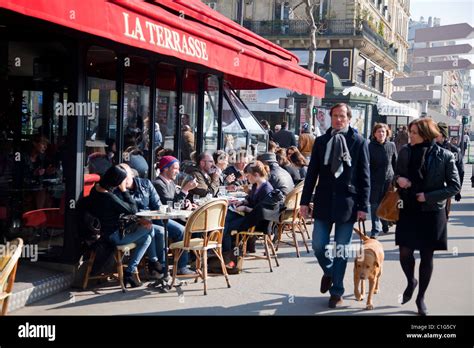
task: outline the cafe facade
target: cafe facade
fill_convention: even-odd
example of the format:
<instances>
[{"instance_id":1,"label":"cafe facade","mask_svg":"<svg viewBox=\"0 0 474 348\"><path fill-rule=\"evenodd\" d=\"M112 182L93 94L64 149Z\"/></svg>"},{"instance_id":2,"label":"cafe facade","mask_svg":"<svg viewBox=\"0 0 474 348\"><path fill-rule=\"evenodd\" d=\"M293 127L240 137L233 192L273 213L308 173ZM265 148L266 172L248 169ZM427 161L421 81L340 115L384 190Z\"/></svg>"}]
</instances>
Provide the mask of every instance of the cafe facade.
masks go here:
<instances>
[{"instance_id":1,"label":"cafe facade","mask_svg":"<svg viewBox=\"0 0 474 348\"><path fill-rule=\"evenodd\" d=\"M40 246L40 259L62 263L76 263L80 255L76 210L76 203L98 179L101 162L105 157L117 164L127 159L130 144L138 146L148 164L147 177L153 180L156 174L154 168L157 148L170 149L182 162L191 161L193 154L205 151L251 149L266 151L268 136L234 90L284 88L300 93L323 97L325 80L300 67L295 55L243 28L196 0L181 1L101 0L0 0L0 236L3 241L21 236L27 243Z\"/></svg>"}]
</instances>

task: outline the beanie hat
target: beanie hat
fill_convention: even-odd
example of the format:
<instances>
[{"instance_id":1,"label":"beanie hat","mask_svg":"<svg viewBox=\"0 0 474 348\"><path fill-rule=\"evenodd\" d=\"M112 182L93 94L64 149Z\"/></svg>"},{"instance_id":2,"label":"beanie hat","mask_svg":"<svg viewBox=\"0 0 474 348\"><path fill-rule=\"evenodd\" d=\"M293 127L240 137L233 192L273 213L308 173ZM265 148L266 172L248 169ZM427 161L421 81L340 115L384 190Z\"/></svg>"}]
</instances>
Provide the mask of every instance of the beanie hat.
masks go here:
<instances>
[{"instance_id":1,"label":"beanie hat","mask_svg":"<svg viewBox=\"0 0 474 348\"><path fill-rule=\"evenodd\" d=\"M449 135L448 128L447 124L443 122L439 122L437 125L440 131L443 136L443 137L448 138Z\"/></svg>"},{"instance_id":2,"label":"beanie hat","mask_svg":"<svg viewBox=\"0 0 474 348\"><path fill-rule=\"evenodd\" d=\"M160 160L158 166L160 170L161 171L169 167L175 163L176 162L179 160L172 156L163 156Z\"/></svg>"},{"instance_id":3,"label":"beanie hat","mask_svg":"<svg viewBox=\"0 0 474 348\"><path fill-rule=\"evenodd\" d=\"M116 165L109 168L102 177L99 183L102 188L108 189L116 187L120 185L127 176L127 172L119 166Z\"/></svg>"}]
</instances>

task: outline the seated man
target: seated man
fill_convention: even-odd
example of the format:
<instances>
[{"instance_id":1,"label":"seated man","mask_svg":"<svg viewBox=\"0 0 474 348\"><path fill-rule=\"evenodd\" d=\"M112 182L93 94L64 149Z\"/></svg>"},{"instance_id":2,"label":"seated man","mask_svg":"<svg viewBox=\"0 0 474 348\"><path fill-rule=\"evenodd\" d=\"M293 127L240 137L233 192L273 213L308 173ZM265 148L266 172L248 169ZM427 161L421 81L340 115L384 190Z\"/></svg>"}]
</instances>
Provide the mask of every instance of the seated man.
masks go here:
<instances>
[{"instance_id":1,"label":"seated man","mask_svg":"<svg viewBox=\"0 0 474 348\"><path fill-rule=\"evenodd\" d=\"M244 174L244 169L249 162L248 154L246 150L239 150L235 155L229 156L229 162L234 164L229 165L223 172L226 177L233 174L236 179L232 182L228 182L233 185L240 186L247 184L246 176Z\"/></svg>"},{"instance_id":2,"label":"seated man","mask_svg":"<svg viewBox=\"0 0 474 348\"><path fill-rule=\"evenodd\" d=\"M134 176L130 167L126 164L120 164L120 166L124 168L132 179L127 181L127 188L136 204L139 211L146 210L159 210L160 204L160 200L158 195L150 180ZM150 247L157 247L158 262L164 265L166 256L164 252L164 229L161 221L154 221L153 227L155 232L155 237ZM179 241L183 240L184 234L184 227L180 224L172 220L168 220L168 235L171 240L175 241ZM188 255L183 254L178 265L178 274L181 275L193 274L195 273L187 269ZM161 274L162 270L160 266L153 262L149 264L152 276L155 271Z\"/></svg>"},{"instance_id":3,"label":"seated man","mask_svg":"<svg viewBox=\"0 0 474 348\"><path fill-rule=\"evenodd\" d=\"M205 152L198 155L196 159L197 166L190 168L189 174L195 178L197 182L197 187L196 187L190 191L191 198L194 195L198 195L201 197L206 197L209 193L213 198L217 195L219 187L220 182L220 178L221 172L215 164L212 155Z\"/></svg>"},{"instance_id":4,"label":"seated man","mask_svg":"<svg viewBox=\"0 0 474 348\"><path fill-rule=\"evenodd\" d=\"M171 201L175 202L185 200L189 193L189 191L197 187L198 183L195 179L188 181L179 191L175 182L177 176L180 170L180 163L174 156L163 156L158 163L158 167L160 171L160 174L157 179L153 183L161 201L163 204L167 204L167 202Z\"/></svg>"}]
</instances>

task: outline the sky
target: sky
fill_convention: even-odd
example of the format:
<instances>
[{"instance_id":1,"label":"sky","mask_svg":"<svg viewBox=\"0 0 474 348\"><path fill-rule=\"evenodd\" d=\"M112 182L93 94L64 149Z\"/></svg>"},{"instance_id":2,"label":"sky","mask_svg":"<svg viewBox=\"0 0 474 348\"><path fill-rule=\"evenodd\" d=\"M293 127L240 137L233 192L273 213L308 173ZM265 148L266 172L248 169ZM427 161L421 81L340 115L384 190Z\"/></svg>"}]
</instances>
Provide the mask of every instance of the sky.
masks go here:
<instances>
[{"instance_id":1,"label":"sky","mask_svg":"<svg viewBox=\"0 0 474 348\"><path fill-rule=\"evenodd\" d=\"M426 22L429 16L436 17L441 19L441 26L446 25L460 23L467 23L474 27L474 0L410 0L410 14L412 19L418 21L422 15ZM474 47L474 40L457 40L457 44L468 43ZM462 55L461 58L469 59L470 61L474 63L474 55ZM474 79L474 70L471 70L471 78Z\"/></svg>"},{"instance_id":2,"label":"sky","mask_svg":"<svg viewBox=\"0 0 474 348\"><path fill-rule=\"evenodd\" d=\"M474 26L474 0L410 0L410 8L411 18L415 20L419 20L420 16L424 16L426 21L429 16L441 18L441 25L445 25L465 22L471 24L469 25Z\"/></svg>"}]
</instances>

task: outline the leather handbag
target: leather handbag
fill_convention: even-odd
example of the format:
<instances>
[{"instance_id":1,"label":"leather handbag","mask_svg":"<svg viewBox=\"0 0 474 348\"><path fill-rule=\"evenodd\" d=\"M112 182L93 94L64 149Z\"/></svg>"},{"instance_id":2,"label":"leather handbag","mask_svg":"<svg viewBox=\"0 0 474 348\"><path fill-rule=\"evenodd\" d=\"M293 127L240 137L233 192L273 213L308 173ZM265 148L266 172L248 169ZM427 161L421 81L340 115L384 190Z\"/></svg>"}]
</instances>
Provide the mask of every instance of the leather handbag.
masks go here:
<instances>
[{"instance_id":1,"label":"leather handbag","mask_svg":"<svg viewBox=\"0 0 474 348\"><path fill-rule=\"evenodd\" d=\"M377 217L386 221L393 222L398 222L400 209L399 206L400 197L399 193L396 188L391 184L388 189L378 207L376 213Z\"/></svg>"}]
</instances>

